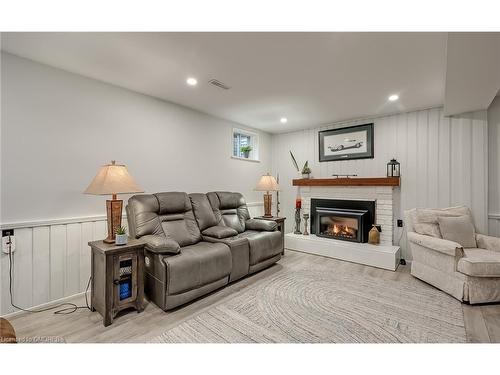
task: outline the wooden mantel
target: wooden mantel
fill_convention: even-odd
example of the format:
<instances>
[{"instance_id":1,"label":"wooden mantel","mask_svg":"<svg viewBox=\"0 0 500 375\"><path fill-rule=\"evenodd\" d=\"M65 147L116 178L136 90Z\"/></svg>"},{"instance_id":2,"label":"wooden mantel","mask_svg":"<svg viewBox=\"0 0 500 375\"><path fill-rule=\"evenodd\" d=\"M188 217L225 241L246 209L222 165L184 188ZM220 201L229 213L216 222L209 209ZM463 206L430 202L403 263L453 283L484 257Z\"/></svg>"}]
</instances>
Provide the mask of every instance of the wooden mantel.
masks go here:
<instances>
[{"instance_id":1,"label":"wooden mantel","mask_svg":"<svg viewBox=\"0 0 500 375\"><path fill-rule=\"evenodd\" d=\"M400 177L377 177L361 178L354 177L350 178L321 178L299 179L293 179L293 186L314 186L318 187L333 186L400 186Z\"/></svg>"}]
</instances>

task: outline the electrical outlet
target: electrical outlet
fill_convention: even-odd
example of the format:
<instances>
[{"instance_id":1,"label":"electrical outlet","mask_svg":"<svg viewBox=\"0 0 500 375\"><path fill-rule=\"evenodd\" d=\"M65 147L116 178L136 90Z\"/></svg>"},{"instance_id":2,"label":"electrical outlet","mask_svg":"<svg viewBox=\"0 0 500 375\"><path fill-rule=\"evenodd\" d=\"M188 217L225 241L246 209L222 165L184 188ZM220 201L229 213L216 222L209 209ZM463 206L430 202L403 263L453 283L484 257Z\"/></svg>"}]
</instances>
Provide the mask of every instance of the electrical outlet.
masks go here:
<instances>
[{"instance_id":1,"label":"electrical outlet","mask_svg":"<svg viewBox=\"0 0 500 375\"><path fill-rule=\"evenodd\" d=\"M397 221L397 227L403 227L403 220L399 219Z\"/></svg>"},{"instance_id":2,"label":"electrical outlet","mask_svg":"<svg viewBox=\"0 0 500 375\"><path fill-rule=\"evenodd\" d=\"M2 237L9 236L14 236L14 229L6 229L2 230Z\"/></svg>"},{"instance_id":3,"label":"electrical outlet","mask_svg":"<svg viewBox=\"0 0 500 375\"><path fill-rule=\"evenodd\" d=\"M15 238L12 234L9 238L9 236L3 236L2 239L2 251L7 254L9 253L9 244L10 246L10 252L13 253L16 249L16 243ZM10 238L10 242L9 240Z\"/></svg>"}]
</instances>

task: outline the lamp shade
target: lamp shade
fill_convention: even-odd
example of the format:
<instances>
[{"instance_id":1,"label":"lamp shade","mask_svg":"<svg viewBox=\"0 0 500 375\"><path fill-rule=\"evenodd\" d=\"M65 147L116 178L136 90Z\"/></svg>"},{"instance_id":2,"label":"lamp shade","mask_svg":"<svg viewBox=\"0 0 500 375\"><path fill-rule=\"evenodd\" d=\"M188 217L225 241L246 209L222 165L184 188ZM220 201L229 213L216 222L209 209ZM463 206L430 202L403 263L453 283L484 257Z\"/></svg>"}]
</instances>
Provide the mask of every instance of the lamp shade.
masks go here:
<instances>
[{"instance_id":1,"label":"lamp shade","mask_svg":"<svg viewBox=\"0 0 500 375\"><path fill-rule=\"evenodd\" d=\"M260 191L279 191L279 185L274 177L268 174L262 176L255 189L253 190Z\"/></svg>"},{"instance_id":2,"label":"lamp shade","mask_svg":"<svg viewBox=\"0 0 500 375\"><path fill-rule=\"evenodd\" d=\"M128 171L125 165L119 165L112 161L111 164L103 165L90 184L84 192L85 194L100 195L122 194L131 193L141 193L145 191L142 188L138 186Z\"/></svg>"}]
</instances>

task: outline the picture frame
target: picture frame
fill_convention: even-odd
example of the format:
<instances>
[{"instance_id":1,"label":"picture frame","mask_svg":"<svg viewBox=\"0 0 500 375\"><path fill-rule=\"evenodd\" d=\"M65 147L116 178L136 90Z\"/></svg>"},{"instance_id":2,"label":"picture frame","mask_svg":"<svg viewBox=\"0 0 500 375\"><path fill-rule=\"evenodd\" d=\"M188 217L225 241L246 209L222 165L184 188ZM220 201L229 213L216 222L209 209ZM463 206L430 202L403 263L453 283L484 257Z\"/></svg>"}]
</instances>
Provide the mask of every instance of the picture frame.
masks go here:
<instances>
[{"instance_id":1,"label":"picture frame","mask_svg":"<svg viewBox=\"0 0 500 375\"><path fill-rule=\"evenodd\" d=\"M318 134L319 146L319 162L361 159L370 158L374 158L374 128L373 123L366 124L341 128L320 131Z\"/></svg>"}]
</instances>

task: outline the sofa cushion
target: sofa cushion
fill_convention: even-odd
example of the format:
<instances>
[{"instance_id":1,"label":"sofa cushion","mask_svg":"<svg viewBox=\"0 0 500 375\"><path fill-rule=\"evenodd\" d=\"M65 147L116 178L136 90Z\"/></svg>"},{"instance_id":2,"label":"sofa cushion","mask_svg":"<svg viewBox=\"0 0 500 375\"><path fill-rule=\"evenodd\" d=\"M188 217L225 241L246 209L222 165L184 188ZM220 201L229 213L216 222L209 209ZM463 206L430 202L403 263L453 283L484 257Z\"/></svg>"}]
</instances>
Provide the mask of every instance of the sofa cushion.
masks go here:
<instances>
[{"instance_id":1,"label":"sofa cushion","mask_svg":"<svg viewBox=\"0 0 500 375\"><path fill-rule=\"evenodd\" d=\"M467 248L476 248L475 230L473 225L468 215L462 215L464 216L452 217L438 217L438 222L440 231L443 239L459 243L462 247Z\"/></svg>"},{"instance_id":2,"label":"sofa cushion","mask_svg":"<svg viewBox=\"0 0 500 375\"><path fill-rule=\"evenodd\" d=\"M235 236L239 233L236 230L230 227L222 226L215 226L207 228L201 232L205 236L221 239Z\"/></svg>"},{"instance_id":3,"label":"sofa cushion","mask_svg":"<svg viewBox=\"0 0 500 375\"><path fill-rule=\"evenodd\" d=\"M219 223L217 220L211 205L206 194L197 193L188 194L192 204L194 214L200 230L201 232L207 228L215 226Z\"/></svg>"},{"instance_id":4,"label":"sofa cushion","mask_svg":"<svg viewBox=\"0 0 500 375\"><path fill-rule=\"evenodd\" d=\"M231 227L239 233L245 232L245 223L250 217L244 197L240 193L226 192L209 192L207 195L217 220L217 225L223 225Z\"/></svg>"},{"instance_id":5,"label":"sofa cushion","mask_svg":"<svg viewBox=\"0 0 500 375\"><path fill-rule=\"evenodd\" d=\"M280 231L266 232L247 230L236 237L239 238L246 238L249 243L249 262L250 266L266 260L275 256L281 253L283 248L282 241L282 236Z\"/></svg>"},{"instance_id":6,"label":"sofa cushion","mask_svg":"<svg viewBox=\"0 0 500 375\"><path fill-rule=\"evenodd\" d=\"M414 232L421 234L431 236L438 238L443 238L439 229L438 217L453 217L465 215L470 216L472 222L472 216L469 208L464 206L457 206L459 207L454 207L439 209L432 209L418 208L411 212Z\"/></svg>"},{"instance_id":7,"label":"sofa cushion","mask_svg":"<svg viewBox=\"0 0 500 375\"><path fill-rule=\"evenodd\" d=\"M201 234L194 216L190 199L186 193L178 192L168 192L164 193L159 193L155 194L159 203L159 219L164 233L167 238L175 241L182 247L194 244L201 240Z\"/></svg>"},{"instance_id":8,"label":"sofa cushion","mask_svg":"<svg viewBox=\"0 0 500 375\"><path fill-rule=\"evenodd\" d=\"M500 277L500 253L484 249L474 248L464 249L465 256L459 260L457 268L459 272L470 276L479 277Z\"/></svg>"},{"instance_id":9,"label":"sofa cushion","mask_svg":"<svg viewBox=\"0 0 500 375\"><path fill-rule=\"evenodd\" d=\"M173 294L180 293L195 289L224 278L230 274L232 262L230 250L228 246L222 243L199 242L199 243L181 248L181 252L177 255L165 257L163 260L167 267L167 294Z\"/></svg>"},{"instance_id":10,"label":"sofa cushion","mask_svg":"<svg viewBox=\"0 0 500 375\"><path fill-rule=\"evenodd\" d=\"M158 213L159 211L159 202L155 195L143 194L145 195L135 195L129 199L127 209L127 216L130 228L129 229L132 235L138 238L145 235L164 235Z\"/></svg>"}]
</instances>

